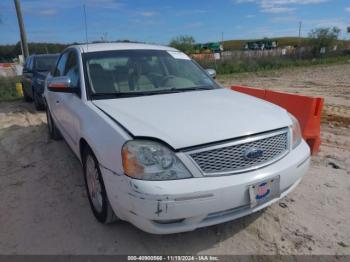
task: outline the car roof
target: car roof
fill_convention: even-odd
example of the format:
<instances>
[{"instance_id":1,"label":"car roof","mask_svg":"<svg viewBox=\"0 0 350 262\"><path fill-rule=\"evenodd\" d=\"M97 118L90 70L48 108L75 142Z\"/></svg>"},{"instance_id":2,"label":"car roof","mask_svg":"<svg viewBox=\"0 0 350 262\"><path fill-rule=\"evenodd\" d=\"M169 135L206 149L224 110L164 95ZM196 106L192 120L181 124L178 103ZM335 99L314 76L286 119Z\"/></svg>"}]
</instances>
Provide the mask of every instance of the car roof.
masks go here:
<instances>
[{"instance_id":1,"label":"car roof","mask_svg":"<svg viewBox=\"0 0 350 262\"><path fill-rule=\"evenodd\" d=\"M58 53L55 53L51 54L34 54L30 56L35 58L36 57L54 57L54 56L58 57L60 55Z\"/></svg>"},{"instance_id":2,"label":"car roof","mask_svg":"<svg viewBox=\"0 0 350 262\"><path fill-rule=\"evenodd\" d=\"M117 50L160 50L175 51L179 51L169 46L155 45L151 44L135 43L125 42L121 42L119 43L101 43L83 44L71 46L80 49L80 51L85 53L94 52L106 51Z\"/></svg>"}]
</instances>

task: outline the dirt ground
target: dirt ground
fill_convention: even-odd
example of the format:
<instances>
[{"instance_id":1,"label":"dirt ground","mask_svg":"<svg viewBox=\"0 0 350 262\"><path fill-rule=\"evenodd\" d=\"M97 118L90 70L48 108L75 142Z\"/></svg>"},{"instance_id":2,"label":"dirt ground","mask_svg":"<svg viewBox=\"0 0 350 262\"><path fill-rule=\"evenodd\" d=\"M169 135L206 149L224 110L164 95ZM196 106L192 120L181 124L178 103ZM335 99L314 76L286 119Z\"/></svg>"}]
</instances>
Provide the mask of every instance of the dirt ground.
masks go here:
<instances>
[{"instance_id":1,"label":"dirt ground","mask_svg":"<svg viewBox=\"0 0 350 262\"><path fill-rule=\"evenodd\" d=\"M139 230L126 222L122 222L107 226L99 224L92 216L83 184L82 170L78 161L64 142L50 140L47 135L45 114L36 112L33 105L19 101L0 103L0 254L204 254L350 254L350 112L350 64L344 65L322 66L255 74L249 74L220 78L225 85L240 84L322 96L326 98L326 105L322 133L323 144L319 155L313 157L311 169L297 188L286 198L261 212L227 223L186 233L164 236L150 235Z\"/></svg>"}]
</instances>

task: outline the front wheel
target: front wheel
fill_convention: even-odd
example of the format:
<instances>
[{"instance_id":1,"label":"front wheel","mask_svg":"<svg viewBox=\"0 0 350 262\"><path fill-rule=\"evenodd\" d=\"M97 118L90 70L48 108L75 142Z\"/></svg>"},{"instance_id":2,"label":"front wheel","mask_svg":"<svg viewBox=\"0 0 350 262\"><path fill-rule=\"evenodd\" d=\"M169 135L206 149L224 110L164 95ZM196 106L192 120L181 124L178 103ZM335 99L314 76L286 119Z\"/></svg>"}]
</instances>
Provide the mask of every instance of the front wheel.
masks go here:
<instances>
[{"instance_id":1,"label":"front wheel","mask_svg":"<svg viewBox=\"0 0 350 262\"><path fill-rule=\"evenodd\" d=\"M39 95L34 89L33 92L33 97L34 103L36 110L41 111L43 111L45 109L43 104L40 102Z\"/></svg>"},{"instance_id":2,"label":"front wheel","mask_svg":"<svg viewBox=\"0 0 350 262\"><path fill-rule=\"evenodd\" d=\"M91 209L94 215L98 221L102 223L107 224L111 223L117 220L117 218L112 209L109 202L106 192L103 180L97 159L93 153L90 148L86 147L83 153L83 168L84 172L85 184L86 188Z\"/></svg>"},{"instance_id":3,"label":"front wheel","mask_svg":"<svg viewBox=\"0 0 350 262\"><path fill-rule=\"evenodd\" d=\"M22 86L23 98L25 102L30 102L34 100L27 94L26 89L25 90L23 83Z\"/></svg>"}]
</instances>

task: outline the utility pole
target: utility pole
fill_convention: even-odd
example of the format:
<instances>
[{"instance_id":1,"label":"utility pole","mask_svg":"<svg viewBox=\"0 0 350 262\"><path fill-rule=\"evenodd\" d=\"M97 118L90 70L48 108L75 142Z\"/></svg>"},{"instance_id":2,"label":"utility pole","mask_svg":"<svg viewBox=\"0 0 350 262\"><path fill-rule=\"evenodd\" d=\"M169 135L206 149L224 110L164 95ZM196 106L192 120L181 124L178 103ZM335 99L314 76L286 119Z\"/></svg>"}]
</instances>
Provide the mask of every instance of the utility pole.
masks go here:
<instances>
[{"instance_id":1,"label":"utility pole","mask_svg":"<svg viewBox=\"0 0 350 262\"><path fill-rule=\"evenodd\" d=\"M301 33L302 23L300 20L299 25L299 47L301 43Z\"/></svg>"},{"instance_id":2,"label":"utility pole","mask_svg":"<svg viewBox=\"0 0 350 262\"><path fill-rule=\"evenodd\" d=\"M19 0L14 0L17 16L20 31L21 43L22 53L24 57L25 60L29 55L27 40L22 14L21 8Z\"/></svg>"},{"instance_id":3,"label":"utility pole","mask_svg":"<svg viewBox=\"0 0 350 262\"><path fill-rule=\"evenodd\" d=\"M223 49L224 49L224 32L222 32L222 40L221 38L222 42L221 43L223 44L221 44Z\"/></svg>"},{"instance_id":4,"label":"utility pole","mask_svg":"<svg viewBox=\"0 0 350 262\"><path fill-rule=\"evenodd\" d=\"M298 46L299 60L301 57L301 33L302 23L300 20L299 25L299 35Z\"/></svg>"}]
</instances>

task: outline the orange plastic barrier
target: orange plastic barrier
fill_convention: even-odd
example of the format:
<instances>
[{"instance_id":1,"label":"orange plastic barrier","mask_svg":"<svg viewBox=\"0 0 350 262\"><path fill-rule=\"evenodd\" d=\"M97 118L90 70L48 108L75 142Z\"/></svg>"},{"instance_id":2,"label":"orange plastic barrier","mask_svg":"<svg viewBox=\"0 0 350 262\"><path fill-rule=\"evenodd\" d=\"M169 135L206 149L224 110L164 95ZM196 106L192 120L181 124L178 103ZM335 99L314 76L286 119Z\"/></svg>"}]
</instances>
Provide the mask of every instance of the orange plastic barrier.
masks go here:
<instances>
[{"instance_id":1,"label":"orange plastic barrier","mask_svg":"<svg viewBox=\"0 0 350 262\"><path fill-rule=\"evenodd\" d=\"M320 134L320 127L321 117L324 101L324 99L320 97L312 97L295 94L291 94L287 93L272 91L264 89L259 89L241 86L232 86L231 88L232 90L240 92L260 98L275 104L284 108L289 112L295 116L298 120L300 124L303 137L310 147L312 154L317 154L321 143Z\"/></svg>"},{"instance_id":2,"label":"orange plastic barrier","mask_svg":"<svg viewBox=\"0 0 350 262\"><path fill-rule=\"evenodd\" d=\"M265 99L265 89L249 88L241 86L234 86L230 88L232 89L239 92L251 95L251 96L258 97L258 98Z\"/></svg>"}]
</instances>

